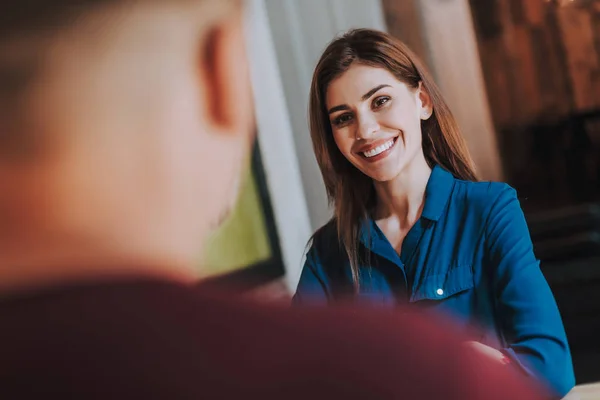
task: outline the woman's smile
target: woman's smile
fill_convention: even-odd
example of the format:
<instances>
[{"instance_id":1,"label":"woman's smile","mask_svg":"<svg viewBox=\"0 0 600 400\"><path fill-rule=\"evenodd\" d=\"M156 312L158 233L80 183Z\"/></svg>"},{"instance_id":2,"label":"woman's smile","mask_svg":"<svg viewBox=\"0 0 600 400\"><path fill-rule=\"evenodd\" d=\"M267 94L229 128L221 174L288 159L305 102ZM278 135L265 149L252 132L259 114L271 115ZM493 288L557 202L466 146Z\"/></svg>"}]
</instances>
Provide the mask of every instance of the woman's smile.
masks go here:
<instances>
[{"instance_id":1,"label":"woman's smile","mask_svg":"<svg viewBox=\"0 0 600 400\"><path fill-rule=\"evenodd\" d=\"M371 143L371 144L361 146L357 152L365 161L372 163L379 161L385 158L392 153L396 146L398 136L392 138L386 139Z\"/></svg>"}]
</instances>

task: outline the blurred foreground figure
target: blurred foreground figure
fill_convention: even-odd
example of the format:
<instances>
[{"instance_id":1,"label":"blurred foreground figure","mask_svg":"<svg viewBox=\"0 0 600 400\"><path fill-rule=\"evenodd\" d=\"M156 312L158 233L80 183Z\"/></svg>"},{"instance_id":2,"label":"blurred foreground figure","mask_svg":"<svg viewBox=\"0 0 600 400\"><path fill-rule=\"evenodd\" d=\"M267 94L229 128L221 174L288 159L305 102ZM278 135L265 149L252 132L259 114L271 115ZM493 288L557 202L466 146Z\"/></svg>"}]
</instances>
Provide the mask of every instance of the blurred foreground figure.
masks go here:
<instances>
[{"instance_id":1,"label":"blurred foreground figure","mask_svg":"<svg viewBox=\"0 0 600 400\"><path fill-rule=\"evenodd\" d=\"M94 1L90 0L24 1L4 1L0 7L0 350L0 398L148 398L183 399L213 398L526 399L535 399L537 395L509 370L466 351L451 331L411 317L356 310L291 310L241 304L208 288L194 288L198 245L221 220L236 197L238 177L252 143L251 96L243 46L242 9L238 2L221 0Z\"/></svg>"}]
</instances>

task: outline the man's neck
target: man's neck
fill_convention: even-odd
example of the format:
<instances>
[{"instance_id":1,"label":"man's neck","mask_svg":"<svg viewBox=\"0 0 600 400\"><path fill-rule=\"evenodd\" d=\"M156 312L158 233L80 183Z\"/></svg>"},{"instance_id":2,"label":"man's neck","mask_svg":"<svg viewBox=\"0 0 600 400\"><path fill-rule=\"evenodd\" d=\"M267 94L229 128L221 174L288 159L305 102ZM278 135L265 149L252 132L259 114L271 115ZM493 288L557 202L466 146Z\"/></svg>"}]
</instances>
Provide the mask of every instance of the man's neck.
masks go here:
<instances>
[{"instance_id":1,"label":"man's neck","mask_svg":"<svg viewBox=\"0 0 600 400\"><path fill-rule=\"evenodd\" d=\"M154 279L189 284L196 282L199 277L198 271L188 261L180 259L166 252L161 253L155 249L146 252L138 251L111 250L105 246L94 246L85 242L65 244L34 241L26 242L17 243L13 242L9 248L0 243L0 294L5 294L86 282L139 279Z\"/></svg>"}]
</instances>

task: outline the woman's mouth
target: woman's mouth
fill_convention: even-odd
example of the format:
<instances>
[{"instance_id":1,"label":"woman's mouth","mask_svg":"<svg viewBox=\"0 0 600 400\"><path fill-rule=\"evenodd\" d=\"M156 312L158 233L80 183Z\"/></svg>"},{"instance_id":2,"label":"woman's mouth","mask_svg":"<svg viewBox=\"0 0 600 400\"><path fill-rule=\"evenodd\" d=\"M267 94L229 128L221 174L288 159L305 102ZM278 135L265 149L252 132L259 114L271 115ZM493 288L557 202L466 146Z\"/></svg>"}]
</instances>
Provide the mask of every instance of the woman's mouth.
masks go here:
<instances>
[{"instance_id":1,"label":"woman's mouth","mask_svg":"<svg viewBox=\"0 0 600 400\"><path fill-rule=\"evenodd\" d=\"M387 156L397 141L397 136L380 145L367 151L362 152L360 153L367 161L372 162L377 161Z\"/></svg>"}]
</instances>

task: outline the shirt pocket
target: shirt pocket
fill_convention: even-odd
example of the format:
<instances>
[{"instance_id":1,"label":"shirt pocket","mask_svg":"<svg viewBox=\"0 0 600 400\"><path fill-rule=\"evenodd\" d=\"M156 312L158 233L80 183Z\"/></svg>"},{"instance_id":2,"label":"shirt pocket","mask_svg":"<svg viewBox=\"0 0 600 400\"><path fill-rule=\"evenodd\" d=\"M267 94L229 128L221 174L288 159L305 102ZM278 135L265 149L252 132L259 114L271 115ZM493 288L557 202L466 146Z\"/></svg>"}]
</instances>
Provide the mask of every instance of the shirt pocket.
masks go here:
<instances>
[{"instance_id":1,"label":"shirt pocket","mask_svg":"<svg viewBox=\"0 0 600 400\"><path fill-rule=\"evenodd\" d=\"M459 264L449 269L446 273L428 276L424 278L418 286L414 290L410 298L410 302L412 303L424 300L444 300L456 295L474 288L474 276L471 264Z\"/></svg>"}]
</instances>

